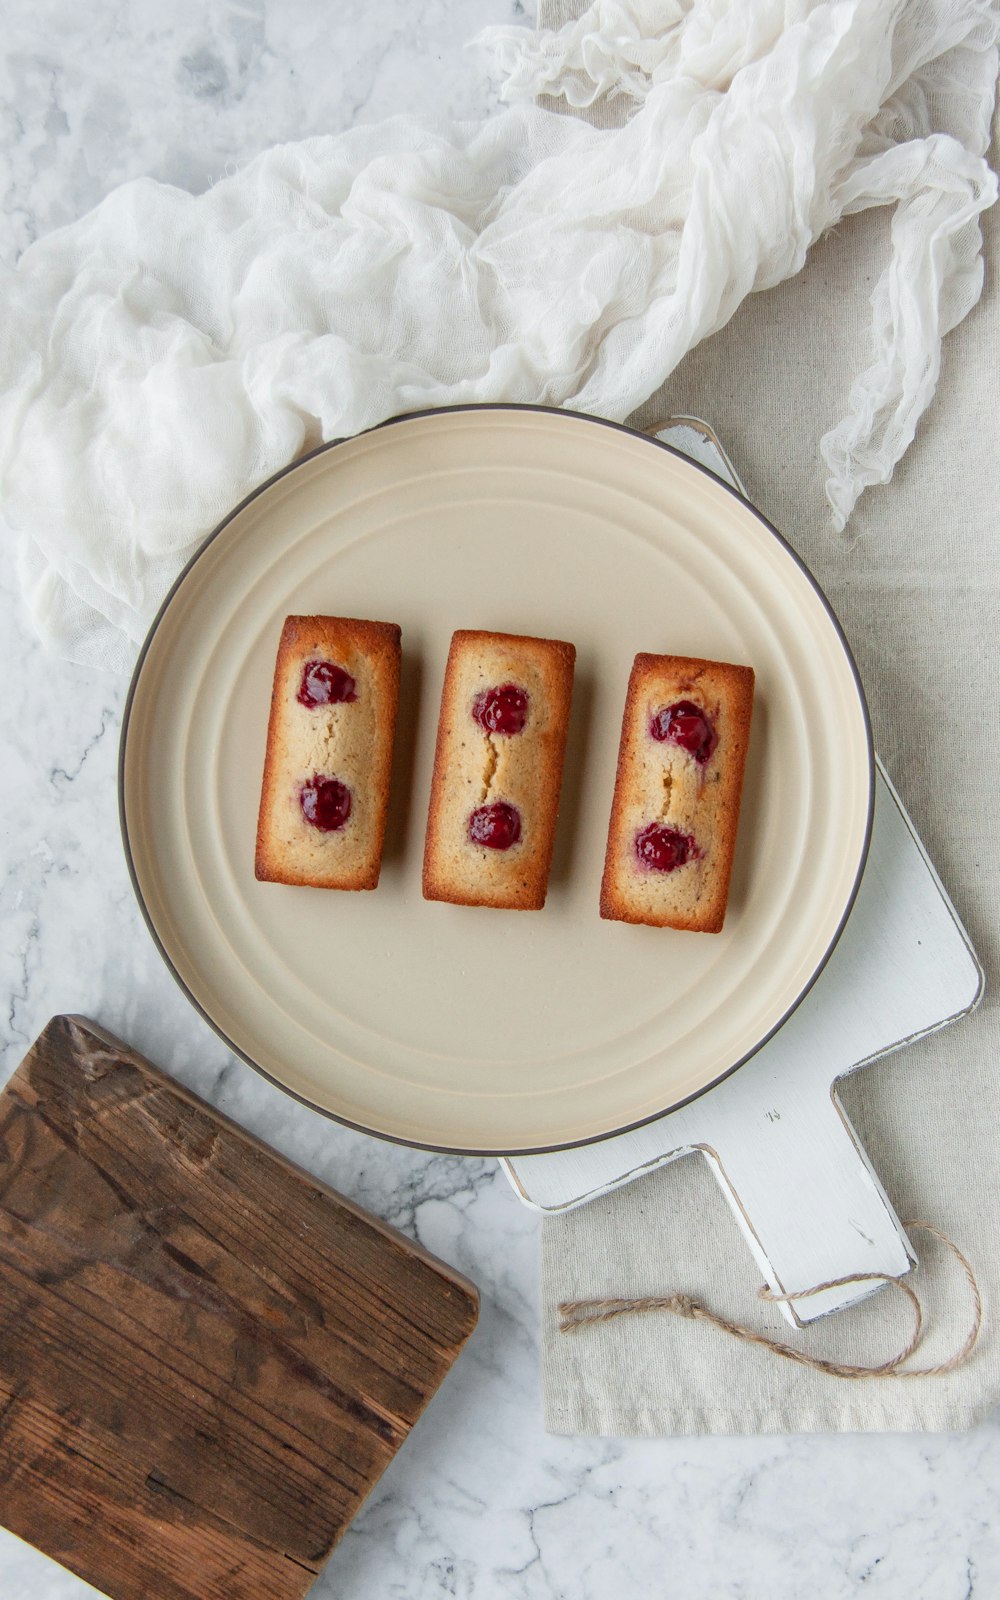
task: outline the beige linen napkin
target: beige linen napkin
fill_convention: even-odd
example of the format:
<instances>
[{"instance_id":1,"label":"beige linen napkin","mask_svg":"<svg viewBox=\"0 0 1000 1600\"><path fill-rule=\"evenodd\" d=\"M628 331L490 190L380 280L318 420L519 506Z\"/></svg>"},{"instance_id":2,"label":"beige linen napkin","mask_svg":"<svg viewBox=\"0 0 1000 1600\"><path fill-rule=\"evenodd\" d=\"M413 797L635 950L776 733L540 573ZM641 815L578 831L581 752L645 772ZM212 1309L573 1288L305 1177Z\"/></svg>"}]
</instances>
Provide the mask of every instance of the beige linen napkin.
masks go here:
<instances>
[{"instance_id":1,"label":"beige linen napkin","mask_svg":"<svg viewBox=\"0 0 1000 1600\"><path fill-rule=\"evenodd\" d=\"M839 1380L795 1366L701 1324L653 1313L560 1335L557 1306L562 1300L683 1292L812 1352L863 1364L885 1357L905 1340L908 1312L890 1290L797 1334L755 1296L761 1280L714 1180L696 1155L543 1226L542 1295L545 1416L550 1432L642 1434L949 1429L970 1426L1000 1401L1000 1206L1000 1012L996 1000L1000 882L1000 740L998 736L1000 599L998 410L1000 406L1000 218L997 208L986 216L986 286L981 304L946 341L939 391L892 483L864 495L845 536L833 532L823 489L817 441L842 413L851 375L865 365L870 293L887 251L888 217L854 218L815 249L801 275L771 292L751 296L728 326L693 352L634 422L647 427L673 414L699 414L717 430L753 500L790 540L822 583L847 631L867 690L878 749L987 969L987 995L975 1015L858 1073L843 1090L844 1103L898 1214L935 1222L971 1256L984 1294L985 1330L969 1363L952 1375L927 1379ZM963 1342L971 1311L960 1269L922 1235L913 1236L921 1266L912 1280L927 1304L930 1328L921 1357L940 1359ZM541 22L553 26L566 14L543 2Z\"/></svg>"}]
</instances>

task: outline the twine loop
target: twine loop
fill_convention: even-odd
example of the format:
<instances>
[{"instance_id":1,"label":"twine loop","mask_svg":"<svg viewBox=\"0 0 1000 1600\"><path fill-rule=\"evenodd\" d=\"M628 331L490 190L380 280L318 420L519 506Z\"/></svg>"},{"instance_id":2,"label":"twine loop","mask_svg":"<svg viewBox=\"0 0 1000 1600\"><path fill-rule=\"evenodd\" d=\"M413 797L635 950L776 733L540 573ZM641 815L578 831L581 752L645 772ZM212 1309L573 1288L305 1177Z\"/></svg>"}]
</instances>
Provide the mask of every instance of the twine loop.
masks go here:
<instances>
[{"instance_id":1,"label":"twine loop","mask_svg":"<svg viewBox=\"0 0 1000 1600\"><path fill-rule=\"evenodd\" d=\"M924 1328L923 1309L914 1288L900 1277L879 1273L858 1273L826 1281L803 1290L781 1293L764 1286L758 1292L762 1301L793 1304L830 1289L866 1280L893 1286L906 1297L913 1313L913 1331L902 1349L886 1361L872 1365L860 1365L819 1357L716 1313L694 1296L679 1292L668 1295L571 1301L560 1303L560 1331L566 1333L625 1315L664 1311L689 1319L706 1321L734 1338L759 1346L800 1365L838 1378L859 1379L880 1377L907 1378L942 1376L955 1370L969 1358L979 1336L983 1320L981 1294L973 1268L958 1246L934 1225L914 1218L903 1223L904 1229L926 1233L938 1240L960 1263L971 1294L973 1315L970 1329L959 1349L942 1362L918 1368L904 1366L920 1345Z\"/></svg>"}]
</instances>

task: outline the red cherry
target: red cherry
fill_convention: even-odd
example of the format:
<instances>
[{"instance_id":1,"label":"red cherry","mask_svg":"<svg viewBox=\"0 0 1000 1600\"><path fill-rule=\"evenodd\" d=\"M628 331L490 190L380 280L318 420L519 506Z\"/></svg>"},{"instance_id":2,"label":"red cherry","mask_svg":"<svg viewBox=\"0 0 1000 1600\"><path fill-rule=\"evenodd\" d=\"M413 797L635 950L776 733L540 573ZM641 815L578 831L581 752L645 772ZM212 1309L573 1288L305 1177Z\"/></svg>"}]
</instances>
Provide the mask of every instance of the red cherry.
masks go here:
<instances>
[{"instance_id":1,"label":"red cherry","mask_svg":"<svg viewBox=\"0 0 1000 1600\"><path fill-rule=\"evenodd\" d=\"M657 871L671 872L684 865L698 853L693 836L683 834L672 828L655 823L651 823L637 835L635 845L638 858L645 865Z\"/></svg>"},{"instance_id":2,"label":"red cherry","mask_svg":"<svg viewBox=\"0 0 1000 1600\"><path fill-rule=\"evenodd\" d=\"M319 830L325 832L337 831L345 825L351 815L352 801L350 789L338 779L329 776L315 775L301 786L299 797L300 808L306 821Z\"/></svg>"},{"instance_id":3,"label":"red cherry","mask_svg":"<svg viewBox=\"0 0 1000 1600\"><path fill-rule=\"evenodd\" d=\"M468 830L470 841L498 850L506 850L516 844L521 836L521 819L517 808L505 802L496 802L477 808L470 816Z\"/></svg>"},{"instance_id":4,"label":"red cherry","mask_svg":"<svg viewBox=\"0 0 1000 1600\"><path fill-rule=\"evenodd\" d=\"M356 680L341 667L329 661L318 659L305 663L297 696L298 702L309 708L334 703L354 702L357 698Z\"/></svg>"},{"instance_id":5,"label":"red cherry","mask_svg":"<svg viewBox=\"0 0 1000 1600\"><path fill-rule=\"evenodd\" d=\"M487 732L515 735L523 731L527 718L528 708L528 696L526 691L513 684L507 684L481 692L477 697L472 707L472 716Z\"/></svg>"},{"instance_id":6,"label":"red cherry","mask_svg":"<svg viewBox=\"0 0 1000 1600\"><path fill-rule=\"evenodd\" d=\"M673 742L691 754L699 764L705 764L716 749L718 742L718 736L711 721L703 710L690 701L681 701L660 710L653 715L650 724L650 733L655 740Z\"/></svg>"}]
</instances>

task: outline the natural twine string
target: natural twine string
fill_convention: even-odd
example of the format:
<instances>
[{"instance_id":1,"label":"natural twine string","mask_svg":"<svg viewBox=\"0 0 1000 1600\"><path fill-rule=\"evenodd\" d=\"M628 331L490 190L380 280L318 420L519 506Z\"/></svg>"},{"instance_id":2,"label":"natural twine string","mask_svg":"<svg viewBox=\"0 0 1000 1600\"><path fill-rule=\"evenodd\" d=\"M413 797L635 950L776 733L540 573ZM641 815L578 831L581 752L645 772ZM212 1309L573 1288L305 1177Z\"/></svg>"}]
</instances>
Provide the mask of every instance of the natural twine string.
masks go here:
<instances>
[{"instance_id":1,"label":"natural twine string","mask_svg":"<svg viewBox=\"0 0 1000 1600\"><path fill-rule=\"evenodd\" d=\"M840 1378L859 1379L878 1377L913 1378L939 1376L953 1371L965 1362L975 1345L982 1326L982 1301L975 1273L962 1251L940 1230L925 1221L911 1220L902 1223L905 1229L926 1232L946 1247L961 1264L973 1301L973 1324L961 1348L946 1360L927 1367L902 1369L919 1345L923 1329L923 1311L914 1289L899 1277L877 1273L858 1273L824 1282L807 1289L781 1294L762 1286L758 1296L765 1301L792 1303L806 1299L826 1290L861 1281L875 1281L894 1285L908 1298L914 1313L914 1330L904 1349L888 1360L875 1366L855 1365L815 1356L715 1313L694 1297L680 1293L664 1296L647 1296L631 1299L603 1299L564 1302L559 1305L561 1333L634 1313L668 1311L685 1318L706 1321L737 1339L760 1346L797 1364Z\"/></svg>"}]
</instances>

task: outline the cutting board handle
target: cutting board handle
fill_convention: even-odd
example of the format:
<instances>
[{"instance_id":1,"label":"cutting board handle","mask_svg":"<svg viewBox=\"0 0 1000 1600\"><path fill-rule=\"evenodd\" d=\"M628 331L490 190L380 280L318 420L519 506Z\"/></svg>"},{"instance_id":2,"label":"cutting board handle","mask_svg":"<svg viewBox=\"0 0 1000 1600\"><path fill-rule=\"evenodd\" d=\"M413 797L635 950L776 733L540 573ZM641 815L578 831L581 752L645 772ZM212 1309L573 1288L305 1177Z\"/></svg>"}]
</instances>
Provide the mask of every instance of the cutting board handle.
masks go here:
<instances>
[{"instance_id":1,"label":"cutting board handle","mask_svg":"<svg viewBox=\"0 0 1000 1600\"><path fill-rule=\"evenodd\" d=\"M819 1089L791 1099L786 1090L779 1108L769 1106L766 1099L741 1107L739 1131L731 1138L721 1124L714 1138L700 1144L770 1287L782 1293L797 1292L852 1274L869 1272L895 1276L907 1273L916 1261L905 1234L861 1144L833 1093ZM798 1326L858 1302L880 1286L864 1280L824 1291L782 1309L793 1324Z\"/></svg>"}]
</instances>

